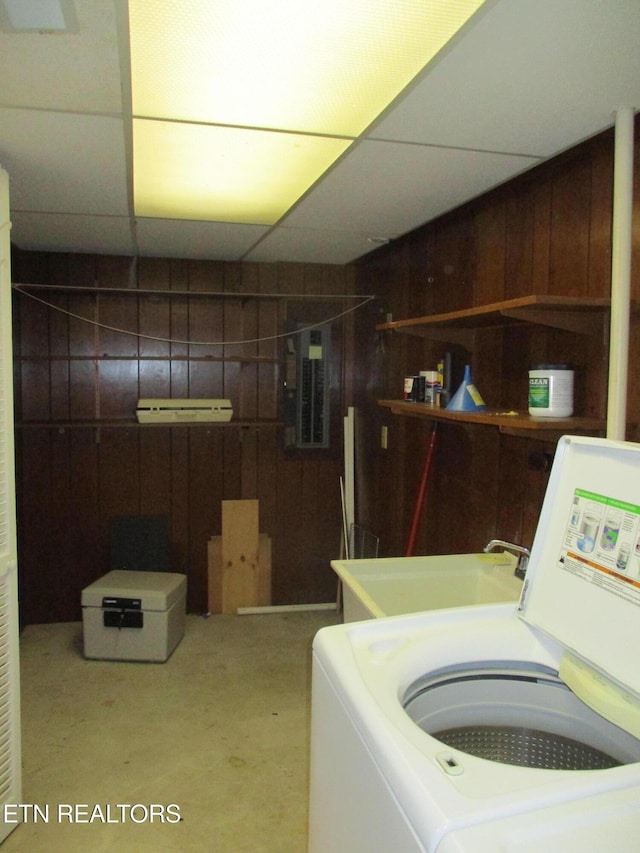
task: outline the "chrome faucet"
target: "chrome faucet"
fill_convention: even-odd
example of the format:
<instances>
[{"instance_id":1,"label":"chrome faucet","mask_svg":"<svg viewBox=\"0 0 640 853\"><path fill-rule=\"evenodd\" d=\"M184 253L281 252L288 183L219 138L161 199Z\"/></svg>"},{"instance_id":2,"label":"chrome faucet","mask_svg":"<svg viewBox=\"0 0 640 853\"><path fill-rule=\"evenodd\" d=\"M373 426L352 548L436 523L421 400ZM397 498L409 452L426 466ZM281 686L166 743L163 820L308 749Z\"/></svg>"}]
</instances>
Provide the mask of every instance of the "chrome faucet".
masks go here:
<instances>
[{"instance_id":1,"label":"chrome faucet","mask_svg":"<svg viewBox=\"0 0 640 853\"><path fill-rule=\"evenodd\" d=\"M524 579L528 564L530 554L530 550L525 547L498 539L493 539L484 547L483 552L488 553L493 551L497 548L501 548L505 550L514 552L518 558L514 574L519 578Z\"/></svg>"}]
</instances>

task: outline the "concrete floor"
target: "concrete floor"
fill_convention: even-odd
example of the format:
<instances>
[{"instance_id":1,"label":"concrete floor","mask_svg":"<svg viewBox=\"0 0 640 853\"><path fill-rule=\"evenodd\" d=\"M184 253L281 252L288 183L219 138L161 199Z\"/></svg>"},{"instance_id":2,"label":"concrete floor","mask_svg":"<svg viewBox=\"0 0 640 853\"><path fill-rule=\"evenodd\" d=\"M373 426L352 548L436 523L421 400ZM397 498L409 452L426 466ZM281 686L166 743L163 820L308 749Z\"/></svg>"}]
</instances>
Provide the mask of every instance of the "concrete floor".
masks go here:
<instances>
[{"instance_id":1,"label":"concrete floor","mask_svg":"<svg viewBox=\"0 0 640 853\"><path fill-rule=\"evenodd\" d=\"M2 853L45 851L136 851L240 853L302 853L306 849L308 788L311 642L317 630L339 620L335 611L307 611L268 615L187 617L186 635L166 664L88 661L82 657L82 627L79 623L28 626L21 635L21 667L23 770L22 803L39 805L41 812L34 821L33 809L3 844ZM172 803L178 808L161 811Z\"/></svg>"}]
</instances>

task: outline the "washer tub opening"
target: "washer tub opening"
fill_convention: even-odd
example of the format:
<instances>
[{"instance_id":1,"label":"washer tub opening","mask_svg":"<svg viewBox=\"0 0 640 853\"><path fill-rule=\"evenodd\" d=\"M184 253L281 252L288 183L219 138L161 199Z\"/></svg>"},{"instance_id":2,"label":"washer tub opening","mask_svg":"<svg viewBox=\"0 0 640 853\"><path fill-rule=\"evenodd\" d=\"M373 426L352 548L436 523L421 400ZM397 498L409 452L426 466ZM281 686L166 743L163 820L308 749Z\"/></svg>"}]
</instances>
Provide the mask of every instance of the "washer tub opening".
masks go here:
<instances>
[{"instance_id":1,"label":"washer tub opening","mask_svg":"<svg viewBox=\"0 0 640 853\"><path fill-rule=\"evenodd\" d=\"M500 661L451 667L431 673L415 682L406 691L402 701L405 711L418 727L450 748L491 761L524 767L563 770L599 770L640 761L640 741L629 733L609 722L586 705L560 680L557 673L547 667L529 662L509 662Z\"/></svg>"}]
</instances>

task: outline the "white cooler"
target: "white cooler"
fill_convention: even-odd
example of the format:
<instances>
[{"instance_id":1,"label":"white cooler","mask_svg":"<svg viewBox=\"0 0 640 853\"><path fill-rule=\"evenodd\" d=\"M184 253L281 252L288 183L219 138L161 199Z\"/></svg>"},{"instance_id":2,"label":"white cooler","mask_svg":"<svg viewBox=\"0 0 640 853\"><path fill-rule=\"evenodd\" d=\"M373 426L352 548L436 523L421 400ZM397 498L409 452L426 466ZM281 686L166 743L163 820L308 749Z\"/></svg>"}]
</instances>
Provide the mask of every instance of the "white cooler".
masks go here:
<instances>
[{"instance_id":1,"label":"white cooler","mask_svg":"<svg viewBox=\"0 0 640 853\"><path fill-rule=\"evenodd\" d=\"M186 606L186 575L176 573L115 570L103 576L82 590L81 600L83 619L84 654L86 658L95 659L166 662L184 634Z\"/></svg>"}]
</instances>

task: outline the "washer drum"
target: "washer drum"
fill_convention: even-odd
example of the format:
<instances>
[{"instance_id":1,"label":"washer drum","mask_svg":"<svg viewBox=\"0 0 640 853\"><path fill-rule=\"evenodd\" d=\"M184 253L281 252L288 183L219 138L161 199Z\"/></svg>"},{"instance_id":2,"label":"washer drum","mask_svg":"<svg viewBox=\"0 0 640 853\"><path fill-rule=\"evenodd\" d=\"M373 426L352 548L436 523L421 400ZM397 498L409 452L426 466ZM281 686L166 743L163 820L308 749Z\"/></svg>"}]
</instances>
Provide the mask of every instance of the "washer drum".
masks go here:
<instances>
[{"instance_id":1,"label":"washer drum","mask_svg":"<svg viewBox=\"0 0 640 853\"><path fill-rule=\"evenodd\" d=\"M415 683L406 691L403 707L412 720L424 731L451 748L487 760L524 767L563 770L600 770L640 760L640 742L627 732L607 721L581 701L552 670L527 664L508 664L456 668L435 673Z\"/></svg>"}]
</instances>

